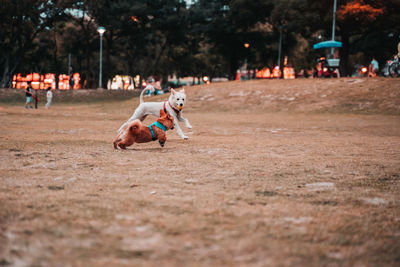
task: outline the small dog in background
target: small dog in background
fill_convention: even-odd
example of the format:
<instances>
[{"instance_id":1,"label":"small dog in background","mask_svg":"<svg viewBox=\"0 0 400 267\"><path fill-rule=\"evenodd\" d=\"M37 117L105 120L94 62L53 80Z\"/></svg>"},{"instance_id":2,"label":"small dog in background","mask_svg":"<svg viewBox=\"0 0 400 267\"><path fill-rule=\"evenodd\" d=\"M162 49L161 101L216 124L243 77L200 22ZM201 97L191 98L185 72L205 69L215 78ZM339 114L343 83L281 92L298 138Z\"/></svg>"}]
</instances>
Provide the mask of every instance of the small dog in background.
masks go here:
<instances>
[{"instance_id":1,"label":"small dog in background","mask_svg":"<svg viewBox=\"0 0 400 267\"><path fill-rule=\"evenodd\" d=\"M143 143L158 140L162 148L166 141L166 131L174 128L174 119L166 110L160 109L160 116L155 123L148 126L144 126L141 121L137 119L130 123L126 125L116 137L113 143L115 150L119 147L122 149L126 149L126 147L130 146L134 143Z\"/></svg>"},{"instance_id":2,"label":"small dog in background","mask_svg":"<svg viewBox=\"0 0 400 267\"><path fill-rule=\"evenodd\" d=\"M136 109L131 117L119 128L118 133L121 133L124 128L132 121L136 119L142 121L149 115L158 116L158 112L160 109L164 109L172 115L174 119L174 123L178 134L182 139L189 139L183 132L178 123L178 121L183 122L188 129L192 129L192 127L187 119L182 116L182 111L185 105L186 97L185 90L176 91L173 89L171 89L171 93L168 100L161 102L143 102L143 95L146 90L154 91L154 86L149 85L144 89L143 89L140 95L140 105Z\"/></svg>"}]
</instances>

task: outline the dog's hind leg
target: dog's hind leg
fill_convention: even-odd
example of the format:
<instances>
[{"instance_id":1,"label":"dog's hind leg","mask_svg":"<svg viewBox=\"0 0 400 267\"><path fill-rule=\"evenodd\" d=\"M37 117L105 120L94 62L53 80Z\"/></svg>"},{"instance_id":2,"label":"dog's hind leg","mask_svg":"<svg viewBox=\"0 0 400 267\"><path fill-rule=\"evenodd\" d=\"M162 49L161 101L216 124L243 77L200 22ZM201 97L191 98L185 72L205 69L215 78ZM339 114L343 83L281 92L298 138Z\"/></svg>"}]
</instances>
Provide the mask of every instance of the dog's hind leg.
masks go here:
<instances>
[{"instance_id":1,"label":"dog's hind leg","mask_svg":"<svg viewBox=\"0 0 400 267\"><path fill-rule=\"evenodd\" d=\"M125 122L117 131L117 133L121 133L124 128L126 128L129 122L129 121Z\"/></svg>"},{"instance_id":2,"label":"dog's hind leg","mask_svg":"<svg viewBox=\"0 0 400 267\"><path fill-rule=\"evenodd\" d=\"M125 127L131 122L135 120L136 119L140 119L138 120L142 121L146 118L148 114L145 114L145 112L143 108L143 106L139 106L135 111L131 117L119 128L117 132L120 133L123 129Z\"/></svg>"}]
</instances>

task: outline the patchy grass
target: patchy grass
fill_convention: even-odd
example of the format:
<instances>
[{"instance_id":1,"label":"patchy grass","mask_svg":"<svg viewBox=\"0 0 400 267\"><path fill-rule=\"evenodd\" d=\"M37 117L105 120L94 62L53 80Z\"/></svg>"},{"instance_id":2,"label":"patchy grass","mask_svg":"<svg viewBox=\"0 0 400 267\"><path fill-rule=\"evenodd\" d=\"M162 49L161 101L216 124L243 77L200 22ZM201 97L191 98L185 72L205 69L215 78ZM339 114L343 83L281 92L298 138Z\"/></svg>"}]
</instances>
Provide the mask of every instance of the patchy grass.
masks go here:
<instances>
[{"instance_id":1,"label":"patchy grass","mask_svg":"<svg viewBox=\"0 0 400 267\"><path fill-rule=\"evenodd\" d=\"M168 140L164 149L154 142L132 146L128 151L114 150L111 143L119 126L131 115L139 99L120 101L101 101L90 104L55 104L51 109L25 110L20 106L2 103L0 131L0 265L86 265L231 266L324 266L328 265L351 266L398 266L400 262L400 213L399 204L400 184L400 127L398 111L399 95L393 79L329 79L322 80L270 81L235 82L187 88L189 101L184 113L194 127L186 141L179 138L175 131L167 132ZM378 104L365 105L366 116L349 103L363 103L370 101ZM157 96L145 101L161 100L167 96ZM150 124L155 118L148 118L145 123Z\"/></svg>"}]
</instances>

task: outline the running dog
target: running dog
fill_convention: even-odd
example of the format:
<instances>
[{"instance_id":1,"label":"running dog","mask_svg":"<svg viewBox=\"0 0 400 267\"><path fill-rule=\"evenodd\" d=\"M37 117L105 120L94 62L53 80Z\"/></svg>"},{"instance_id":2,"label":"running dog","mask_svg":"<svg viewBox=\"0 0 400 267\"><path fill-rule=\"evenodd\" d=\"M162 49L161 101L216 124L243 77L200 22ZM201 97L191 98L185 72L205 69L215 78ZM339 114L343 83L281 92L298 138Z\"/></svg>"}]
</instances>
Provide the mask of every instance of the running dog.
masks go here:
<instances>
[{"instance_id":1,"label":"running dog","mask_svg":"<svg viewBox=\"0 0 400 267\"><path fill-rule=\"evenodd\" d=\"M184 107L186 100L186 95L184 89L177 91L171 88L171 93L168 100L161 102L143 102L143 96L144 92L148 90L154 90L153 86L149 85L140 93L140 105L136 109L131 117L119 128L118 133L119 133L132 121L137 119L142 121L149 115L158 116L159 109L163 109L173 116L176 129L179 136L183 139L188 139L188 136L184 135L184 134L178 123L178 120L185 123L185 125L188 129L192 129L192 127L187 119L182 116L182 110Z\"/></svg>"},{"instance_id":2,"label":"running dog","mask_svg":"<svg viewBox=\"0 0 400 267\"><path fill-rule=\"evenodd\" d=\"M158 140L162 148L166 141L166 131L174 128L174 118L167 112L162 109L160 111L160 118L158 118L156 122L148 126L143 125L140 120L135 120L122 129L122 130L113 141L114 148L118 149L119 146L122 149L126 149L126 147L130 146L134 143L143 143Z\"/></svg>"}]
</instances>

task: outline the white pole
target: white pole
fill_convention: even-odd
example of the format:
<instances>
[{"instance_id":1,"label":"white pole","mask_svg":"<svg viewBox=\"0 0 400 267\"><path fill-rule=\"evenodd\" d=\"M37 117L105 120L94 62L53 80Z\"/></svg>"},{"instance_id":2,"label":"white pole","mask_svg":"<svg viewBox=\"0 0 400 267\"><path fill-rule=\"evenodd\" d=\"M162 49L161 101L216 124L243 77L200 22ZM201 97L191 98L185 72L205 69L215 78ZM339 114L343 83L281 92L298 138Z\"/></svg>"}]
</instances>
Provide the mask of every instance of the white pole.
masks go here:
<instances>
[{"instance_id":1,"label":"white pole","mask_svg":"<svg viewBox=\"0 0 400 267\"><path fill-rule=\"evenodd\" d=\"M336 39L335 38L335 28L336 12L337 0L334 0L333 13L332 28L332 40Z\"/></svg>"},{"instance_id":2,"label":"white pole","mask_svg":"<svg viewBox=\"0 0 400 267\"><path fill-rule=\"evenodd\" d=\"M99 88L102 88L102 38L103 34L100 34L100 66L99 81Z\"/></svg>"},{"instance_id":3,"label":"white pole","mask_svg":"<svg viewBox=\"0 0 400 267\"><path fill-rule=\"evenodd\" d=\"M334 41L335 39L335 28L336 14L337 0L334 0L333 12L332 27L332 36L331 40ZM334 53L334 49L332 46L331 51L331 52L332 57Z\"/></svg>"},{"instance_id":4,"label":"white pole","mask_svg":"<svg viewBox=\"0 0 400 267\"><path fill-rule=\"evenodd\" d=\"M278 58L278 65L280 71L281 60L281 56L282 42L282 30L283 26L280 26L280 38L279 43Z\"/></svg>"},{"instance_id":5,"label":"white pole","mask_svg":"<svg viewBox=\"0 0 400 267\"><path fill-rule=\"evenodd\" d=\"M98 27L97 31L99 32L100 36L100 63L99 80L99 88L102 88L102 39L103 35L106 30L104 27Z\"/></svg>"}]
</instances>

